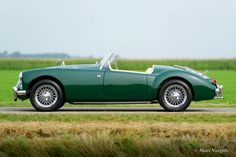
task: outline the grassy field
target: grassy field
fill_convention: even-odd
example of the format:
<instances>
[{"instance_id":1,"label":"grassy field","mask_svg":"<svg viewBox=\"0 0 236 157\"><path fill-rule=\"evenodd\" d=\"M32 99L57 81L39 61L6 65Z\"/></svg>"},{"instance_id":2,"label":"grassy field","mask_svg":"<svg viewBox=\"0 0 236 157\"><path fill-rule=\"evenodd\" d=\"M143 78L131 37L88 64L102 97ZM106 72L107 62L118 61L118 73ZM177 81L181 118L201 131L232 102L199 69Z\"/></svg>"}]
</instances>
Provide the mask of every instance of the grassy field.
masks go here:
<instances>
[{"instance_id":1,"label":"grassy field","mask_svg":"<svg viewBox=\"0 0 236 157\"><path fill-rule=\"evenodd\" d=\"M77 113L68 115L63 113L45 113L43 114L0 114L0 156L52 156L70 157L79 156L89 157L90 156L100 157L107 156L115 157L154 156L229 156L233 157L236 152L236 144L235 140L236 136L235 123L236 118L235 114L227 114L221 113L217 114L173 113L92 113ZM202 148L212 151L207 153L202 152ZM222 151L220 152L212 152L215 151Z\"/></svg>"},{"instance_id":2,"label":"grassy field","mask_svg":"<svg viewBox=\"0 0 236 157\"><path fill-rule=\"evenodd\" d=\"M119 59L117 62L119 68L122 69L127 69L132 70L143 71L149 67L153 65L175 65L188 66L195 69L200 70L236 70L236 59L213 59L215 60L206 59L202 60L184 59L160 60L155 59L151 60L139 60L131 59L133 60L123 59ZM39 68L51 66L56 66L58 61L56 60L58 59L0 59L0 70L23 70L35 68ZM95 62L100 60L101 59L86 58L83 58L79 59L65 59L66 64L95 64Z\"/></svg>"},{"instance_id":3,"label":"grassy field","mask_svg":"<svg viewBox=\"0 0 236 157\"><path fill-rule=\"evenodd\" d=\"M92 113L94 112L88 113L74 113L69 114L63 113L61 114L56 112L48 113L43 113L37 112L34 114L3 114L5 113L0 114L0 121L3 122L9 121L12 122L49 122L47 121L64 122L78 123L85 122L83 123L95 122L97 123L102 122L118 122L122 123L137 122L146 122L150 123L157 122L171 122L180 123L184 122L193 123L191 122L217 123L236 122L236 115L232 113L233 114L227 113L228 114L221 113L223 114L199 113L192 113L184 112L172 113L168 112L158 113Z\"/></svg>"},{"instance_id":4,"label":"grassy field","mask_svg":"<svg viewBox=\"0 0 236 157\"><path fill-rule=\"evenodd\" d=\"M212 157L234 157L236 152L235 151L235 141L231 140L220 139L216 140L210 140L195 138L176 138L168 139L164 138L148 137L144 137L138 138L134 136L125 137L121 136L116 136L105 134L107 133L93 135L84 133L78 136L72 136L68 135L60 137L50 138L43 138L37 137L32 139L32 138L19 137L15 138L14 137L4 138L4 140L0 141L0 156L21 157L36 157L40 156L47 157L115 157L138 157L136 156L145 157L188 157L192 156L197 157L207 156Z\"/></svg>"}]
</instances>

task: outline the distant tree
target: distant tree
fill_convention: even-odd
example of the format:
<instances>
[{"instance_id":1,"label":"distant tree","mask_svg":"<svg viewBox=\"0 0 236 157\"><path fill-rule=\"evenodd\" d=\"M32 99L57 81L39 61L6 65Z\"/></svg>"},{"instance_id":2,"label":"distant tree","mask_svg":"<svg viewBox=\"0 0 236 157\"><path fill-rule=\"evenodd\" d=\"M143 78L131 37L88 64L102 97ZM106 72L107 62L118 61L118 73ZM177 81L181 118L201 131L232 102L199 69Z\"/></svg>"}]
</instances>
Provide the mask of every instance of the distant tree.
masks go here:
<instances>
[{"instance_id":1,"label":"distant tree","mask_svg":"<svg viewBox=\"0 0 236 157\"><path fill-rule=\"evenodd\" d=\"M13 52L8 56L13 58L17 58L21 57L21 55L20 51L15 51Z\"/></svg>"},{"instance_id":2,"label":"distant tree","mask_svg":"<svg viewBox=\"0 0 236 157\"><path fill-rule=\"evenodd\" d=\"M8 52L6 51L2 51L4 52L0 52L0 57L3 58L8 57Z\"/></svg>"},{"instance_id":3,"label":"distant tree","mask_svg":"<svg viewBox=\"0 0 236 157\"><path fill-rule=\"evenodd\" d=\"M3 58L9 57L12 58L60 58L58 59L63 58L71 58L71 56L69 54L65 53L32 53L34 54L27 53L29 54L25 53L21 53L20 51L15 51L11 53L8 53L8 51L2 51L4 52L0 52L0 57Z\"/></svg>"},{"instance_id":4,"label":"distant tree","mask_svg":"<svg viewBox=\"0 0 236 157\"><path fill-rule=\"evenodd\" d=\"M93 55L89 55L88 58L93 59L94 58Z\"/></svg>"}]
</instances>

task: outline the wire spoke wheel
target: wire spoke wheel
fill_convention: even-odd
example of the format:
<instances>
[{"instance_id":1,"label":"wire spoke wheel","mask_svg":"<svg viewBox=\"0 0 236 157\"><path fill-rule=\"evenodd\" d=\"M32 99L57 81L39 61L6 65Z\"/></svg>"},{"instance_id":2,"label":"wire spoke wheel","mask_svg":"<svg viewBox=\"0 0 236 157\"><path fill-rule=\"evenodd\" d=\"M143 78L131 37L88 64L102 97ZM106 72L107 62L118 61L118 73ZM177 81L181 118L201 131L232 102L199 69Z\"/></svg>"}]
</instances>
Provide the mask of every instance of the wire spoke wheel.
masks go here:
<instances>
[{"instance_id":1,"label":"wire spoke wheel","mask_svg":"<svg viewBox=\"0 0 236 157\"><path fill-rule=\"evenodd\" d=\"M52 85L48 85L49 84L45 85L42 85L37 88L35 92L35 100L39 106L44 107L42 108L47 108L53 106L57 101L58 97L58 93L56 89L56 87L55 89Z\"/></svg>"},{"instance_id":2,"label":"wire spoke wheel","mask_svg":"<svg viewBox=\"0 0 236 157\"><path fill-rule=\"evenodd\" d=\"M165 92L164 93L164 100L168 106L172 107L173 108L177 108L185 104L185 103L187 99L187 94L186 89L182 86L177 84L173 84L166 88Z\"/></svg>"}]
</instances>

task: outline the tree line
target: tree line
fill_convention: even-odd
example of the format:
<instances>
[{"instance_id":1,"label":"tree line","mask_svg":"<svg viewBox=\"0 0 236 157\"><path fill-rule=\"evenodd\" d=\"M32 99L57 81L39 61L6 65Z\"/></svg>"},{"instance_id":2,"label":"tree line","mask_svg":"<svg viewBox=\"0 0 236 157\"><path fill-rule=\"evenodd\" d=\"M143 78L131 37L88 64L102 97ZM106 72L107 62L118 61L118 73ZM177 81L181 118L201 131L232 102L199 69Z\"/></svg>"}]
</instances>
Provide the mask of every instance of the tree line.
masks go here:
<instances>
[{"instance_id":1,"label":"tree line","mask_svg":"<svg viewBox=\"0 0 236 157\"><path fill-rule=\"evenodd\" d=\"M71 56L69 54L65 53L55 52L57 53L31 53L33 54L27 53L22 53L19 51L10 52L6 51L2 51L4 52L0 52L0 58L71 58Z\"/></svg>"}]
</instances>

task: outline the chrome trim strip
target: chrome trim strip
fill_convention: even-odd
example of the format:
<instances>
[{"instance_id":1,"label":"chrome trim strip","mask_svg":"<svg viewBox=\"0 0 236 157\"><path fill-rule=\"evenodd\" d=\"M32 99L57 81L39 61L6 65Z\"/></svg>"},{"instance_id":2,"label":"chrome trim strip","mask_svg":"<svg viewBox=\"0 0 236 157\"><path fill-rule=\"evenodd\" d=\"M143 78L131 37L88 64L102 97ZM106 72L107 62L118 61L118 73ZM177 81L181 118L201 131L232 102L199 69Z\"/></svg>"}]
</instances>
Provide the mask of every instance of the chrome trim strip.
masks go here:
<instances>
[{"instance_id":1,"label":"chrome trim strip","mask_svg":"<svg viewBox=\"0 0 236 157\"><path fill-rule=\"evenodd\" d=\"M95 101L94 102L92 101L83 101L79 102L68 102L71 104L121 104L119 105L124 104L124 105L127 104L149 104L153 102L149 101L97 101L99 102Z\"/></svg>"}]
</instances>

